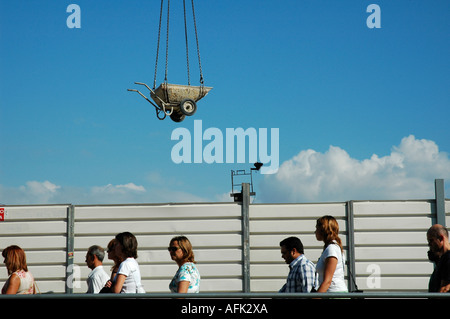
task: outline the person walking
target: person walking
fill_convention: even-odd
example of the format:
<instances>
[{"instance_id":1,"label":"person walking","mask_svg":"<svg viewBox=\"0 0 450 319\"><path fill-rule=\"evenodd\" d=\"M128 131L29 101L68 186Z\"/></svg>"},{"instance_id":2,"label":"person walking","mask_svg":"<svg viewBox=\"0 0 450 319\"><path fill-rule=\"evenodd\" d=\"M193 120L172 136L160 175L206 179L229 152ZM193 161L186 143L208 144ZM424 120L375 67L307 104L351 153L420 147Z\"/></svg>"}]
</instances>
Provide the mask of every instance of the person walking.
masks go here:
<instances>
[{"instance_id":1,"label":"person walking","mask_svg":"<svg viewBox=\"0 0 450 319\"><path fill-rule=\"evenodd\" d=\"M141 275L139 265L137 261L137 250L138 244L135 236L129 232L123 232L115 236L116 240L114 246L115 255L122 260L115 277L113 281L108 281L106 287L110 286L113 293L146 293L141 283Z\"/></svg>"},{"instance_id":2,"label":"person walking","mask_svg":"<svg viewBox=\"0 0 450 319\"><path fill-rule=\"evenodd\" d=\"M23 249L16 245L11 245L4 249L2 253L9 277L5 283L1 291L2 294L35 294L36 292L35 281L33 275L28 270L26 259L26 255Z\"/></svg>"},{"instance_id":3,"label":"person walking","mask_svg":"<svg viewBox=\"0 0 450 319\"><path fill-rule=\"evenodd\" d=\"M171 239L168 249L172 260L176 262L179 267L177 271L169 285L170 292L181 293L198 293L200 289L200 274L195 264L194 252L193 251L192 246L188 238L184 236L177 236Z\"/></svg>"},{"instance_id":4,"label":"person walking","mask_svg":"<svg viewBox=\"0 0 450 319\"><path fill-rule=\"evenodd\" d=\"M303 245L300 239L296 237L289 237L279 242L282 257L289 266L289 273L286 282L278 292L282 293L303 292L307 293L316 290L318 286L318 284L315 265L304 255L304 250Z\"/></svg>"},{"instance_id":5,"label":"person walking","mask_svg":"<svg viewBox=\"0 0 450 319\"><path fill-rule=\"evenodd\" d=\"M85 259L87 265L91 270L87 278L88 289L86 293L99 293L109 279L110 278L103 268L103 261L105 254L104 249L98 245L94 245L88 248Z\"/></svg>"},{"instance_id":6,"label":"person walking","mask_svg":"<svg viewBox=\"0 0 450 319\"><path fill-rule=\"evenodd\" d=\"M446 228L439 224L435 224L427 230L427 239L430 250L433 255L436 262L436 266L433 275L430 279L429 288L429 292L440 292L442 293L450 291L450 245L448 232Z\"/></svg>"},{"instance_id":7,"label":"person walking","mask_svg":"<svg viewBox=\"0 0 450 319\"><path fill-rule=\"evenodd\" d=\"M326 215L316 220L316 227L315 234L317 241L324 241L324 249L316 266L316 270L319 276L319 287L316 292L349 292L344 277L344 259L342 242L339 236L339 224L333 216Z\"/></svg>"},{"instance_id":8,"label":"person walking","mask_svg":"<svg viewBox=\"0 0 450 319\"><path fill-rule=\"evenodd\" d=\"M107 248L107 253L108 259L113 261L114 265L111 267L111 275L110 279L112 282L117 274L118 269L120 265L123 260L115 254L115 247L116 239L114 238L108 243Z\"/></svg>"}]
</instances>

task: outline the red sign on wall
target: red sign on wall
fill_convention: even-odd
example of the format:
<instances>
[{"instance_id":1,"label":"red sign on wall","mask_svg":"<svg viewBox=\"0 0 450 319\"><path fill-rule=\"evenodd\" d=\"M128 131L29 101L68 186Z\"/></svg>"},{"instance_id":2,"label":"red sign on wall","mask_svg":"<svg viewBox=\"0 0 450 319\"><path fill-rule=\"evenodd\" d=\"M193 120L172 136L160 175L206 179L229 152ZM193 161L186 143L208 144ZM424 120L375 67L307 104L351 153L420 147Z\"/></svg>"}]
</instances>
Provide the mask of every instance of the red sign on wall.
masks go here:
<instances>
[{"instance_id":1,"label":"red sign on wall","mask_svg":"<svg viewBox=\"0 0 450 319\"><path fill-rule=\"evenodd\" d=\"M4 212L4 208L0 208L0 221L4 221L4 214L5 216Z\"/></svg>"}]
</instances>

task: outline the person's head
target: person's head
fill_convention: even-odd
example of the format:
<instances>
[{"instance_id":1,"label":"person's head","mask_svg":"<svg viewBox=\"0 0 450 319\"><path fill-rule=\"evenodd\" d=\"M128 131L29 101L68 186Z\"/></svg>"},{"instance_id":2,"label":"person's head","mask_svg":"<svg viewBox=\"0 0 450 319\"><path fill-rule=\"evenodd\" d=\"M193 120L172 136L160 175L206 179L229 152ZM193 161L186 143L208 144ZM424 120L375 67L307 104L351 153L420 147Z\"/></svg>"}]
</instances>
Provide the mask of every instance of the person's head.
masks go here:
<instances>
[{"instance_id":1,"label":"person's head","mask_svg":"<svg viewBox=\"0 0 450 319\"><path fill-rule=\"evenodd\" d=\"M116 239L114 238L110 240L110 241L107 245L107 255L108 259L115 261L117 261L120 259L116 256L115 251L115 247Z\"/></svg>"},{"instance_id":2,"label":"person's head","mask_svg":"<svg viewBox=\"0 0 450 319\"><path fill-rule=\"evenodd\" d=\"M448 232L446 228L441 225L437 224L434 225L428 229L427 233L427 237L428 245L432 253L433 253L438 256L440 256L447 251L449 245Z\"/></svg>"},{"instance_id":3,"label":"person's head","mask_svg":"<svg viewBox=\"0 0 450 319\"><path fill-rule=\"evenodd\" d=\"M294 260L297 258L302 254L304 254L304 250L303 245L300 239L296 237L288 237L280 242L279 245L280 245L281 255L287 264L289 264Z\"/></svg>"},{"instance_id":4,"label":"person's head","mask_svg":"<svg viewBox=\"0 0 450 319\"><path fill-rule=\"evenodd\" d=\"M176 236L171 239L168 249L172 260L178 263L177 264L181 265L186 262L191 262L195 263L194 253L190 242L188 238L184 236Z\"/></svg>"},{"instance_id":5,"label":"person's head","mask_svg":"<svg viewBox=\"0 0 450 319\"><path fill-rule=\"evenodd\" d=\"M339 227L338 223L334 217L329 215L326 215L316 220L316 226L315 235L317 240L324 241L325 247L334 241L340 246L343 251L342 242L339 236Z\"/></svg>"},{"instance_id":6,"label":"person's head","mask_svg":"<svg viewBox=\"0 0 450 319\"><path fill-rule=\"evenodd\" d=\"M90 247L89 248L86 254L86 261L85 259L87 266L91 269L93 269L102 264L105 254L104 249L98 245L94 245Z\"/></svg>"},{"instance_id":7,"label":"person's head","mask_svg":"<svg viewBox=\"0 0 450 319\"><path fill-rule=\"evenodd\" d=\"M138 257L137 255L137 251L138 245L136 237L133 234L129 232L124 232L117 234L115 237L115 242L114 246L116 255L124 259L131 257L136 259Z\"/></svg>"},{"instance_id":8,"label":"person's head","mask_svg":"<svg viewBox=\"0 0 450 319\"><path fill-rule=\"evenodd\" d=\"M12 245L5 248L2 252L2 257L3 255L5 265L8 271L8 276L16 271L21 270L28 271L26 260L26 256L24 250L18 246L14 245Z\"/></svg>"}]
</instances>

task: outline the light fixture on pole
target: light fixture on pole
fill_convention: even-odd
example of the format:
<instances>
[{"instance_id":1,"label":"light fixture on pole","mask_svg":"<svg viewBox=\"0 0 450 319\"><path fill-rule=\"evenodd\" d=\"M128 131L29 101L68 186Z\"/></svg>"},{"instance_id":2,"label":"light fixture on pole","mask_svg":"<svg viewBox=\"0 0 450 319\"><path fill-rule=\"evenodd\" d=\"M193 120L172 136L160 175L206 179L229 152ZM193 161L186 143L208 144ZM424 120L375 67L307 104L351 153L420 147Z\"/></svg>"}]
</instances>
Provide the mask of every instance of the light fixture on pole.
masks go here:
<instances>
[{"instance_id":1,"label":"light fixture on pole","mask_svg":"<svg viewBox=\"0 0 450 319\"><path fill-rule=\"evenodd\" d=\"M246 172L246 170L231 170L231 177L232 191L230 195L230 197L234 197L234 202L241 202L242 200L242 190L239 192L235 191L235 187L242 185L242 183L235 183L235 178L245 176L250 176L250 196L255 196L256 194L253 189L253 179L252 172L255 171L259 171L260 169L263 165L263 163L257 162L255 164L254 162L254 167L250 168L250 172Z\"/></svg>"}]
</instances>

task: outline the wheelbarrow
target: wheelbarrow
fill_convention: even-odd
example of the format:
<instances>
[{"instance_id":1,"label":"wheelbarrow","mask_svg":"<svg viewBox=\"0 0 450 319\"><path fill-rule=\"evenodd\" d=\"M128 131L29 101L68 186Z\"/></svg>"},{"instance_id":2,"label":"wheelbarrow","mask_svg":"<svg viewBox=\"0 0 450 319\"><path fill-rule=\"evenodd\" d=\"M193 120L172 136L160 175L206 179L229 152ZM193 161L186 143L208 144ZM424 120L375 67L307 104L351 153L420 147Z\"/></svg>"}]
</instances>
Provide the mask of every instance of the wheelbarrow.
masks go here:
<instances>
[{"instance_id":1,"label":"wheelbarrow","mask_svg":"<svg viewBox=\"0 0 450 319\"><path fill-rule=\"evenodd\" d=\"M153 102L138 90L134 89L128 89L128 91L137 92L150 103L155 107L157 118L163 120L168 114L173 121L182 122L186 116L191 116L197 111L197 102L205 96L213 88L211 87L170 84L164 82L157 88L153 91L146 83L136 82L134 84L145 86L150 92L150 96Z\"/></svg>"}]
</instances>

